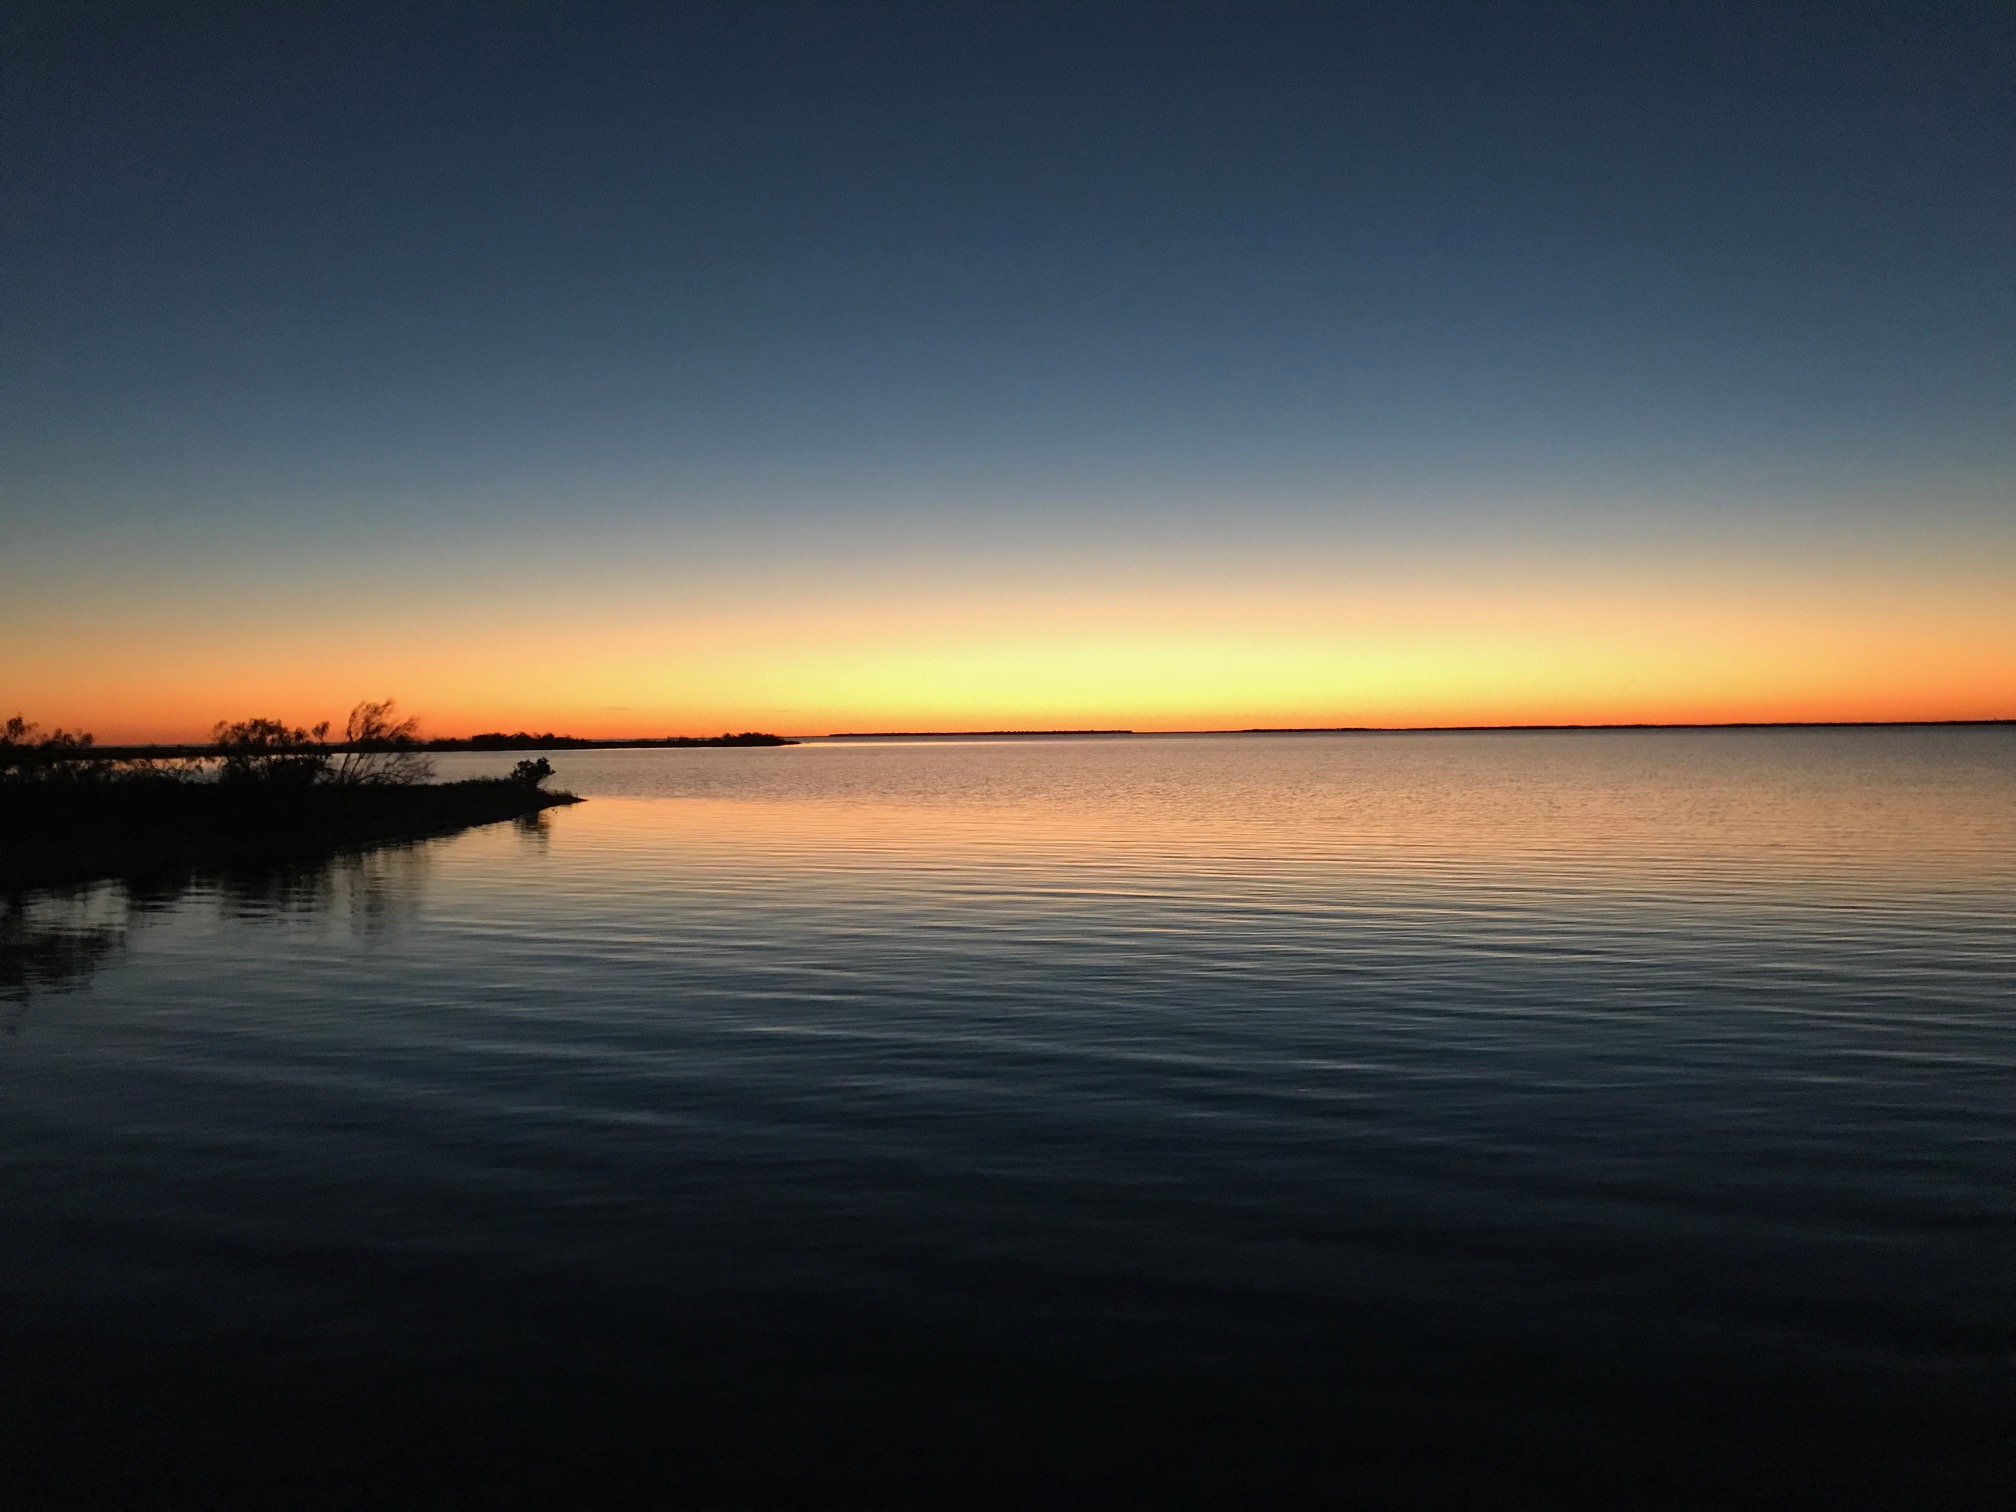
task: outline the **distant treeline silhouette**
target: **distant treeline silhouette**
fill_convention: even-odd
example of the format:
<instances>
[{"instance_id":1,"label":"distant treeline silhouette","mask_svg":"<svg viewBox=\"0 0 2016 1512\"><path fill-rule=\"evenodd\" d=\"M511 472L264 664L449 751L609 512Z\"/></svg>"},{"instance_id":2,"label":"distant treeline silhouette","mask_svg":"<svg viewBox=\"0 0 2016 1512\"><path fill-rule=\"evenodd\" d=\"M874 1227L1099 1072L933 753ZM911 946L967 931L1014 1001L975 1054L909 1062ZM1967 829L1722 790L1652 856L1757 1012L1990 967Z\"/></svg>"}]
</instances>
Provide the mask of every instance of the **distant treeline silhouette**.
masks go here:
<instances>
[{"instance_id":1,"label":"distant treeline silhouette","mask_svg":"<svg viewBox=\"0 0 2016 1512\"><path fill-rule=\"evenodd\" d=\"M435 751L465 750L496 751L527 749L751 747L792 745L798 742L773 734L758 732L725 733L714 737L677 737L602 739L521 731L516 733L486 732L463 739L434 739L425 743L427 749Z\"/></svg>"}]
</instances>

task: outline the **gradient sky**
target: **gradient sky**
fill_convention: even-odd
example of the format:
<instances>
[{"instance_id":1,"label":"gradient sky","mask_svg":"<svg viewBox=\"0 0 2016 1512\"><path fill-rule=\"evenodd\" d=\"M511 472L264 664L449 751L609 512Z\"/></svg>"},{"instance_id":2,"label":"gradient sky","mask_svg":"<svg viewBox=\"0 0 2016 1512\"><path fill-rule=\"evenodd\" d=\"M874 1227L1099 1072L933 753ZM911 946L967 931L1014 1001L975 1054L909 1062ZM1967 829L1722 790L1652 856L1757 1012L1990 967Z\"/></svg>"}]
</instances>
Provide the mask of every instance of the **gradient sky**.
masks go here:
<instances>
[{"instance_id":1,"label":"gradient sky","mask_svg":"<svg viewBox=\"0 0 2016 1512\"><path fill-rule=\"evenodd\" d=\"M0 709L118 739L191 737L226 715L320 719L389 693L440 734L526 725L602 733L1111 725L1128 727L2016 716L2016 12L2007 5L878 6L9 6L0 36L5 242L0 258Z\"/></svg>"}]
</instances>

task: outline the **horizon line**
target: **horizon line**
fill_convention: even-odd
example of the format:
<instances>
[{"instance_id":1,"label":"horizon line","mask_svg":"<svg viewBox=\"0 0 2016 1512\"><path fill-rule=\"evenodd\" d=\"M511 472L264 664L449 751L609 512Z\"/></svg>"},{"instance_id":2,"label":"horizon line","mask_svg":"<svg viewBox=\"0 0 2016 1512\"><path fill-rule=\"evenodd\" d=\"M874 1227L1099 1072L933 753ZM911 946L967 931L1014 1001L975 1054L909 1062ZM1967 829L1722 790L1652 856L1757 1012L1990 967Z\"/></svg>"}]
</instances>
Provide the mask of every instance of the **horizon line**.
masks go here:
<instances>
[{"instance_id":1,"label":"horizon line","mask_svg":"<svg viewBox=\"0 0 2016 1512\"><path fill-rule=\"evenodd\" d=\"M1148 738L1202 735L1259 735L1538 732L1680 730L2000 727L2016 724L2016 715L1986 718L1907 720L1786 720L1413 725L1254 727L1161 730L1101 729L841 732L792 735L796 741L973 739L1109 738L1114 737Z\"/></svg>"},{"instance_id":2,"label":"horizon line","mask_svg":"<svg viewBox=\"0 0 2016 1512\"><path fill-rule=\"evenodd\" d=\"M773 736L791 743L876 740L1091 739L1248 735L1576 732L1689 730L1913 728L1987 728L2016 726L2016 715L1981 718L1910 720L1785 720L1413 725L1262 726L1158 730L1095 728L1032 730L962 730L801 733ZM93 745L92 754L117 757L126 753L189 753L212 750L210 741L119 741ZM560 736L543 737L579 743L575 747L665 746L675 742L719 742L719 736ZM463 744L474 737L436 737L420 740L422 751L435 740ZM431 754L457 754L437 750Z\"/></svg>"}]
</instances>

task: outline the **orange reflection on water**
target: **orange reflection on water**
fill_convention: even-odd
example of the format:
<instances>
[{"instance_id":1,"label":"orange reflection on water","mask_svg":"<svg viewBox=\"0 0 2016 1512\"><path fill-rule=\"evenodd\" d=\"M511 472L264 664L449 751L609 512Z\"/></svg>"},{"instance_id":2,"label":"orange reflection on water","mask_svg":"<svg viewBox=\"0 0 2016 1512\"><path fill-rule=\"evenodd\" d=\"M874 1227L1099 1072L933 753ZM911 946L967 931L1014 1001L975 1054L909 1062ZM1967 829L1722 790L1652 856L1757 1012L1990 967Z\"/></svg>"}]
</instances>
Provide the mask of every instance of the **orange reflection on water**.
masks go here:
<instances>
[{"instance_id":1,"label":"orange reflection on water","mask_svg":"<svg viewBox=\"0 0 2016 1512\"><path fill-rule=\"evenodd\" d=\"M677 753L692 759L562 757L560 780L664 788L666 797L605 795L552 815L553 855L650 874L672 865L852 884L892 870L985 888L1009 877L1057 889L1204 886L1221 877L1362 887L1368 875L1601 888L1800 886L1851 892L1863 878L2016 882L2016 729L1941 731L1685 732L1185 738L1084 741L811 746L761 753Z\"/></svg>"}]
</instances>

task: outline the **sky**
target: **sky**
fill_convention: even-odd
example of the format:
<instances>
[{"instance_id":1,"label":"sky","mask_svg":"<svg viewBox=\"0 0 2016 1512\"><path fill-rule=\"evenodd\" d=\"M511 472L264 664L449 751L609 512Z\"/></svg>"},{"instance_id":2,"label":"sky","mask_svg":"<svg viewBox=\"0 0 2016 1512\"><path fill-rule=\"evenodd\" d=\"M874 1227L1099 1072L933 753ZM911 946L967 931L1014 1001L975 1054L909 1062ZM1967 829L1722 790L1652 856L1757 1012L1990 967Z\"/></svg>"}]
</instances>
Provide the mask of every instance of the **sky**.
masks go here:
<instances>
[{"instance_id":1,"label":"sky","mask_svg":"<svg viewBox=\"0 0 2016 1512\"><path fill-rule=\"evenodd\" d=\"M390 695L438 735L528 727L591 734L2016 717L2016 12L2004 5L589 5L14 6L0 32L0 710L116 740L183 739L254 713L308 723Z\"/></svg>"}]
</instances>

